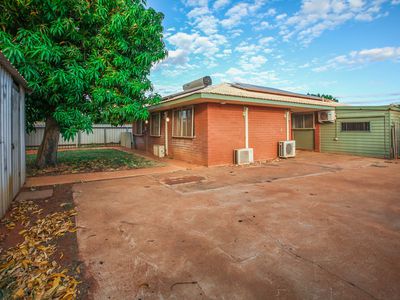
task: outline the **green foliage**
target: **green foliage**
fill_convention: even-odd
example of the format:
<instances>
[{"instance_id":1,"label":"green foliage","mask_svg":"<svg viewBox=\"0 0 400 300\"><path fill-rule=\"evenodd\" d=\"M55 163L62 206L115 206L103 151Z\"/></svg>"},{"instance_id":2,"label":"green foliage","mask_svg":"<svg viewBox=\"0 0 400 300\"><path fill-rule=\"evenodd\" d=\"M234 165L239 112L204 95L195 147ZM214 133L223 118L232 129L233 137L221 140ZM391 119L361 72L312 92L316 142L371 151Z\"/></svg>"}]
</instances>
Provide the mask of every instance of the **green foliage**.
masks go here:
<instances>
[{"instance_id":1,"label":"green foliage","mask_svg":"<svg viewBox=\"0 0 400 300\"><path fill-rule=\"evenodd\" d=\"M34 92L27 98L27 118L28 124L51 117L56 120L64 137L70 139L80 130L90 131L93 122L105 122L118 125L137 119L147 118L146 105L158 102L160 97L152 92L152 85L148 78L152 66L166 56L165 46L162 40L162 15L151 8L147 8L144 0L99 0L95 1L77 0L2 0L0 4L0 48L26 79Z\"/></svg>"},{"instance_id":2,"label":"green foliage","mask_svg":"<svg viewBox=\"0 0 400 300\"><path fill-rule=\"evenodd\" d=\"M331 95L327 94L319 94L321 93L315 94L307 93L307 95L323 98L337 102L339 102L339 100L335 97Z\"/></svg>"}]
</instances>

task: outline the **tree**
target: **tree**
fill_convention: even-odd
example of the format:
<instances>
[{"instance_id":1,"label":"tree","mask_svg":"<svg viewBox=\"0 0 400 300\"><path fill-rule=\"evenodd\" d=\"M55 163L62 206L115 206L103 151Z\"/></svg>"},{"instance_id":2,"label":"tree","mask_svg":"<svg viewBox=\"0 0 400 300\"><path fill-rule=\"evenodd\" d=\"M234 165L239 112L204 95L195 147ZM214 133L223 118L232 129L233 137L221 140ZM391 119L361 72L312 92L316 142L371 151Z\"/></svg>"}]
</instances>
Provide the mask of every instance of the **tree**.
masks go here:
<instances>
[{"instance_id":1,"label":"tree","mask_svg":"<svg viewBox=\"0 0 400 300\"><path fill-rule=\"evenodd\" d=\"M315 94L307 93L307 95L314 96L318 97L323 98L337 102L339 102L339 100L335 97L331 95L327 94L319 94L321 93Z\"/></svg>"},{"instance_id":2,"label":"tree","mask_svg":"<svg viewBox=\"0 0 400 300\"><path fill-rule=\"evenodd\" d=\"M28 128L32 128L34 122L45 120L46 124L44 137L38 152L36 163L39 168L56 164L59 134L70 140L80 131L91 131L92 124L97 121L102 121L116 125L147 117L147 105L156 103L160 98L157 94L153 94L152 84L148 78L153 65L164 58L167 53L162 38L162 14L146 6L145 0L2 0L0 7L0 47L5 54L27 80L33 92L27 99L27 118Z\"/></svg>"}]
</instances>

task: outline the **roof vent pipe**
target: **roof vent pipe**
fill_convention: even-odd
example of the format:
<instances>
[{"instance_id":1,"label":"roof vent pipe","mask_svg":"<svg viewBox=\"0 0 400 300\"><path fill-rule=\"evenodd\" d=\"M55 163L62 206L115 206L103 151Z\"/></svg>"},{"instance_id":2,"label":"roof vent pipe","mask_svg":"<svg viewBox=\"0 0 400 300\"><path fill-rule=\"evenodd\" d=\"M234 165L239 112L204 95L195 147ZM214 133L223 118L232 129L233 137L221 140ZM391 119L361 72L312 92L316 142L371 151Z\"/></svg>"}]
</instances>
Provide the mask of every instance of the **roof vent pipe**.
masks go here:
<instances>
[{"instance_id":1,"label":"roof vent pipe","mask_svg":"<svg viewBox=\"0 0 400 300\"><path fill-rule=\"evenodd\" d=\"M207 86L212 85L212 80L210 76L206 76L201 78L185 84L183 85L183 89L184 91L196 89L207 87Z\"/></svg>"}]
</instances>

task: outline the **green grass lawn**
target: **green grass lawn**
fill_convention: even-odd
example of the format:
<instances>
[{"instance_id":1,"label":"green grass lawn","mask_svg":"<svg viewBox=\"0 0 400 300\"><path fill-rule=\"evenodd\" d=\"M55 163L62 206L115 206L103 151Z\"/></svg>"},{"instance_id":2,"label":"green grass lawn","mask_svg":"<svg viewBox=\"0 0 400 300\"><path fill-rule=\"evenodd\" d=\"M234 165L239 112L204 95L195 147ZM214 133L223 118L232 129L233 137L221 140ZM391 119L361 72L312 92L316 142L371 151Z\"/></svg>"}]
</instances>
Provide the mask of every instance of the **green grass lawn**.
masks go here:
<instances>
[{"instance_id":1,"label":"green grass lawn","mask_svg":"<svg viewBox=\"0 0 400 300\"><path fill-rule=\"evenodd\" d=\"M160 165L160 163L146 159L142 157L129 153L113 149L95 149L91 150L75 150L58 152L58 166L39 170L35 166L36 154L27 155L27 172L28 176L36 176L53 175L78 173L95 172L121 170L151 167Z\"/></svg>"}]
</instances>

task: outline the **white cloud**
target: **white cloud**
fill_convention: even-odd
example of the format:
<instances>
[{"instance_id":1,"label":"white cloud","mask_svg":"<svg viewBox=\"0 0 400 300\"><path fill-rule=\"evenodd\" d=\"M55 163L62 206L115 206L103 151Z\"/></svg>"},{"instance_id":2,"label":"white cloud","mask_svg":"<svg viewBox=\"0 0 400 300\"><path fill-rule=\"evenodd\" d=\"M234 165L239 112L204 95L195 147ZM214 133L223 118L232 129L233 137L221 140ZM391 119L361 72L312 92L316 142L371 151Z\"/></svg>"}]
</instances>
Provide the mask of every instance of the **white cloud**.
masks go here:
<instances>
[{"instance_id":1,"label":"white cloud","mask_svg":"<svg viewBox=\"0 0 400 300\"><path fill-rule=\"evenodd\" d=\"M279 21L287 17L287 14L285 13L281 14L280 14L275 17L276 20Z\"/></svg>"},{"instance_id":2,"label":"white cloud","mask_svg":"<svg viewBox=\"0 0 400 300\"><path fill-rule=\"evenodd\" d=\"M366 49L358 51L351 51L350 54L337 56L327 61L324 65L313 68L313 71L317 72L321 72L328 71L334 69L359 67L369 63L391 60L396 62L400 62L400 47L385 47L381 48Z\"/></svg>"},{"instance_id":3,"label":"white cloud","mask_svg":"<svg viewBox=\"0 0 400 300\"><path fill-rule=\"evenodd\" d=\"M207 6L208 4L208 0L187 0L183 1L186 6L194 7L197 6Z\"/></svg>"},{"instance_id":4,"label":"white cloud","mask_svg":"<svg viewBox=\"0 0 400 300\"><path fill-rule=\"evenodd\" d=\"M187 15L187 16L189 20L193 20L193 24L207 35L217 34L218 30L218 26L219 20L213 16L208 8L209 7L201 6L200 7L196 7L191 10Z\"/></svg>"},{"instance_id":5,"label":"white cloud","mask_svg":"<svg viewBox=\"0 0 400 300\"><path fill-rule=\"evenodd\" d=\"M173 76L178 75L187 70L190 70L195 68L199 68L199 61L203 61L200 65L206 65L207 67L211 67L215 66L216 57L224 57L228 55L231 50L226 49L221 53L221 46L227 44L227 41L225 37L217 34L209 36L200 35L198 32L192 33L178 32L166 38L166 40L170 49L168 52L168 57L154 67L153 70L159 70L161 69L164 75Z\"/></svg>"},{"instance_id":6,"label":"white cloud","mask_svg":"<svg viewBox=\"0 0 400 300\"><path fill-rule=\"evenodd\" d=\"M241 29L236 29L229 31L229 33L231 37L231 38L235 38L240 36L243 32L243 30Z\"/></svg>"},{"instance_id":7,"label":"white cloud","mask_svg":"<svg viewBox=\"0 0 400 300\"><path fill-rule=\"evenodd\" d=\"M292 16L285 18L279 15L275 18L279 23L280 29L280 33L285 41L295 37L304 44L308 44L314 39L320 36L324 31L331 30L350 20L363 21L370 21L388 15L382 11L383 5L390 0L373 0L369 1L361 0L303 0L301 9Z\"/></svg>"},{"instance_id":8,"label":"white cloud","mask_svg":"<svg viewBox=\"0 0 400 300\"><path fill-rule=\"evenodd\" d=\"M254 27L254 29L259 31L267 29L271 29L275 27L272 25L267 21L261 21L259 24Z\"/></svg>"},{"instance_id":9,"label":"white cloud","mask_svg":"<svg viewBox=\"0 0 400 300\"><path fill-rule=\"evenodd\" d=\"M266 37L264 37L259 40L259 44L263 45L263 46L268 44L274 40L274 38L270 36Z\"/></svg>"},{"instance_id":10,"label":"white cloud","mask_svg":"<svg viewBox=\"0 0 400 300\"><path fill-rule=\"evenodd\" d=\"M236 52L243 53L248 56L253 55L254 55L259 52L262 48L260 45L254 44L249 44L246 42L241 42L235 49Z\"/></svg>"},{"instance_id":11,"label":"white cloud","mask_svg":"<svg viewBox=\"0 0 400 300\"><path fill-rule=\"evenodd\" d=\"M211 15L207 15L202 17L197 21L197 27L201 30L207 35L209 35L216 34L218 31L218 19Z\"/></svg>"},{"instance_id":12,"label":"white cloud","mask_svg":"<svg viewBox=\"0 0 400 300\"><path fill-rule=\"evenodd\" d=\"M266 16L267 15L268 16L272 16L276 15L277 11L276 13L276 9L272 8L268 9Z\"/></svg>"},{"instance_id":13,"label":"white cloud","mask_svg":"<svg viewBox=\"0 0 400 300\"><path fill-rule=\"evenodd\" d=\"M229 9L226 13L226 18L224 19L220 22L223 27L228 28L233 28L239 26L243 18L253 15L266 3L266 0L253 0L255 1L251 3L245 2L240 2L235 5Z\"/></svg>"},{"instance_id":14,"label":"white cloud","mask_svg":"<svg viewBox=\"0 0 400 300\"><path fill-rule=\"evenodd\" d=\"M196 7L191 10L187 15L189 19L192 18L196 18L204 15L210 13L209 9L206 7L202 6L200 7Z\"/></svg>"},{"instance_id":15,"label":"white cloud","mask_svg":"<svg viewBox=\"0 0 400 300\"><path fill-rule=\"evenodd\" d=\"M276 85L280 80L274 71L254 71L245 69L241 69L233 67L222 73L217 73L210 75L213 77L218 78L226 82L233 82L248 83L258 85L267 86Z\"/></svg>"},{"instance_id":16,"label":"white cloud","mask_svg":"<svg viewBox=\"0 0 400 300\"><path fill-rule=\"evenodd\" d=\"M217 10L226 6L230 3L230 0L218 0L214 3L213 8Z\"/></svg>"},{"instance_id":17,"label":"white cloud","mask_svg":"<svg viewBox=\"0 0 400 300\"><path fill-rule=\"evenodd\" d=\"M353 8L362 8L364 5L365 4L363 0L349 0L350 7Z\"/></svg>"},{"instance_id":18,"label":"white cloud","mask_svg":"<svg viewBox=\"0 0 400 300\"><path fill-rule=\"evenodd\" d=\"M249 61L251 64L255 64L259 66L260 66L266 63L267 62L267 58L266 60L265 56L259 55L255 56L254 56L249 59Z\"/></svg>"}]
</instances>

